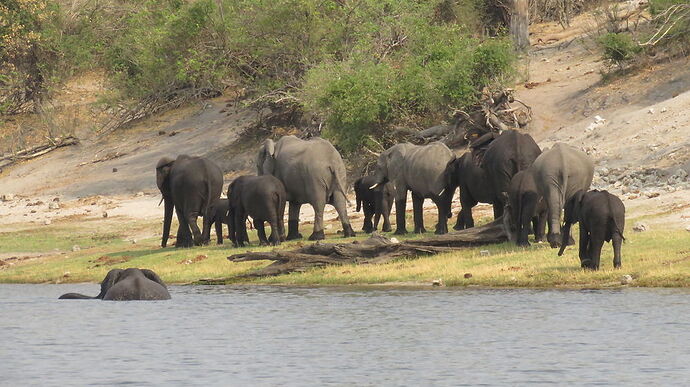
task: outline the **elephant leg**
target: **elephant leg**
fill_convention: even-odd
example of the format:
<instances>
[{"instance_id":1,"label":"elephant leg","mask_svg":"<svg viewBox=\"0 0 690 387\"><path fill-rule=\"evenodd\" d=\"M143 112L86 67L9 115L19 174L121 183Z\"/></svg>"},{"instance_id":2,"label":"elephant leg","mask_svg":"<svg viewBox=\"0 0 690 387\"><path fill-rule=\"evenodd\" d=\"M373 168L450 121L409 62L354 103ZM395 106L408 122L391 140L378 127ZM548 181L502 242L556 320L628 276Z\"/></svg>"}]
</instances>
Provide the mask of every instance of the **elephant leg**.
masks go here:
<instances>
[{"instance_id":1,"label":"elephant leg","mask_svg":"<svg viewBox=\"0 0 690 387\"><path fill-rule=\"evenodd\" d=\"M369 203L365 203L363 206L364 217L362 230L366 233L370 233L372 232L374 228L372 222L372 217L374 216L374 212Z\"/></svg>"},{"instance_id":2,"label":"elephant leg","mask_svg":"<svg viewBox=\"0 0 690 387\"><path fill-rule=\"evenodd\" d=\"M396 228L395 235L402 235L407 233L405 221L406 215L407 190L398 189L396 193L395 201L396 215Z\"/></svg>"},{"instance_id":3,"label":"elephant leg","mask_svg":"<svg viewBox=\"0 0 690 387\"><path fill-rule=\"evenodd\" d=\"M581 261L581 267L585 268L589 267L590 262L589 247L590 239L590 235L588 231L583 227L581 222L580 227L580 233L579 250L578 254Z\"/></svg>"},{"instance_id":4,"label":"elephant leg","mask_svg":"<svg viewBox=\"0 0 690 387\"><path fill-rule=\"evenodd\" d=\"M317 203L313 203L312 205L314 209L314 225L313 232L308 239L312 241L325 239L325 237L323 221L325 202L321 202Z\"/></svg>"},{"instance_id":5,"label":"elephant leg","mask_svg":"<svg viewBox=\"0 0 690 387\"><path fill-rule=\"evenodd\" d=\"M235 212L234 221L234 230L236 245L239 247L243 247L246 241L248 244L248 236L246 239L245 236L247 235L246 226L246 214L238 208Z\"/></svg>"},{"instance_id":6,"label":"elephant leg","mask_svg":"<svg viewBox=\"0 0 690 387\"><path fill-rule=\"evenodd\" d=\"M623 238L618 232L614 230L612 237L612 241L614 253L613 265L615 269L621 268L621 250Z\"/></svg>"},{"instance_id":7,"label":"elephant leg","mask_svg":"<svg viewBox=\"0 0 690 387\"><path fill-rule=\"evenodd\" d=\"M298 229L299 225L299 216L301 205L295 202L289 202L288 232L287 240L301 239L303 236L299 233Z\"/></svg>"},{"instance_id":8,"label":"elephant leg","mask_svg":"<svg viewBox=\"0 0 690 387\"><path fill-rule=\"evenodd\" d=\"M433 200L437 206L438 216L438 220L435 231L435 234L440 235L448 233L447 220L449 217L449 206L444 205L444 201L443 197Z\"/></svg>"},{"instance_id":9,"label":"elephant leg","mask_svg":"<svg viewBox=\"0 0 690 387\"><path fill-rule=\"evenodd\" d=\"M413 209L414 233L425 233L426 231L424 227L423 212L423 204L424 198L418 196L413 193L412 195Z\"/></svg>"},{"instance_id":10,"label":"elephant leg","mask_svg":"<svg viewBox=\"0 0 690 387\"><path fill-rule=\"evenodd\" d=\"M495 201L492 206L493 207L494 221L502 216L503 216L504 208L504 203L497 201Z\"/></svg>"},{"instance_id":11,"label":"elephant leg","mask_svg":"<svg viewBox=\"0 0 690 387\"><path fill-rule=\"evenodd\" d=\"M216 218L215 220L214 218L215 230L217 238L217 244L219 245L223 244L222 226L223 224L221 220Z\"/></svg>"},{"instance_id":12,"label":"elephant leg","mask_svg":"<svg viewBox=\"0 0 690 387\"><path fill-rule=\"evenodd\" d=\"M598 270L600 265L600 260L601 252L604 242L604 238L599 235L591 236L590 245L590 268L593 270Z\"/></svg>"},{"instance_id":13,"label":"elephant leg","mask_svg":"<svg viewBox=\"0 0 690 387\"><path fill-rule=\"evenodd\" d=\"M463 195L461 190L461 196L460 194L461 202L461 209L458 215L456 223L453 228L456 230L460 230L474 227L474 223L472 213L472 208L478 203L471 198L467 197L467 195Z\"/></svg>"},{"instance_id":14,"label":"elephant leg","mask_svg":"<svg viewBox=\"0 0 690 387\"><path fill-rule=\"evenodd\" d=\"M333 193L332 198L332 204L335 208L338 214L343 230L343 237L353 237L356 235L350 224L349 219L347 213L347 199L342 193L338 191ZM371 206L365 205L365 212L367 207L369 207L371 212ZM371 214L368 220L371 226Z\"/></svg>"},{"instance_id":15,"label":"elephant leg","mask_svg":"<svg viewBox=\"0 0 690 387\"><path fill-rule=\"evenodd\" d=\"M534 234L535 238L535 242L543 242L545 239L545 234L547 217L545 212L540 212L535 218L533 222Z\"/></svg>"},{"instance_id":16,"label":"elephant leg","mask_svg":"<svg viewBox=\"0 0 690 387\"><path fill-rule=\"evenodd\" d=\"M380 221L381 216L381 212L380 211L376 209L374 213L373 230L378 230L378 226Z\"/></svg>"},{"instance_id":17,"label":"elephant leg","mask_svg":"<svg viewBox=\"0 0 690 387\"><path fill-rule=\"evenodd\" d=\"M391 232L392 230L389 217L390 217L390 213L393 203L389 200L384 200L386 201L382 202L381 209L381 214L383 218L383 222L382 231L385 232Z\"/></svg>"},{"instance_id":18,"label":"elephant leg","mask_svg":"<svg viewBox=\"0 0 690 387\"><path fill-rule=\"evenodd\" d=\"M268 222L271 228L271 233L268 239L268 241L271 245L275 246L280 245L281 241L280 234L280 229L278 225L278 219L274 217L274 218L268 220Z\"/></svg>"},{"instance_id":19,"label":"elephant leg","mask_svg":"<svg viewBox=\"0 0 690 387\"><path fill-rule=\"evenodd\" d=\"M177 215L179 224L177 233L175 247L192 247L192 236L189 229L189 224L181 210L175 208Z\"/></svg>"},{"instance_id":20,"label":"elephant leg","mask_svg":"<svg viewBox=\"0 0 690 387\"><path fill-rule=\"evenodd\" d=\"M268 240L266 236L265 228L265 224L264 220L262 220L254 219L254 227L256 228L260 246L264 246L268 245ZM273 231L272 229L272 233L273 235Z\"/></svg>"},{"instance_id":21,"label":"elephant leg","mask_svg":"<svg viewBox=\"0 0 690 387\"><path fill-rule=\"evenodd\" d=\"M193 237L193 241L195 245L199 246L203 244L204 240L202 233L197 224L197 219L199 214L197 212L193 212L187 215L187 221L191 230Z\"/></svg>"},{"instance_id":22,"label":"elephant leg","mask_svg":"<svg viewBox=\"0 0 690 387\"><path fill-rule=\"evenodd\" d=\"M560 218L563 207L563 199L556 188L557 187L552 187L546 198L548 211L548 216L549 232L547 236L547 240L552 248L556 248L560 246L561 241L560 228Z\"/></svg>"}]
</instances>

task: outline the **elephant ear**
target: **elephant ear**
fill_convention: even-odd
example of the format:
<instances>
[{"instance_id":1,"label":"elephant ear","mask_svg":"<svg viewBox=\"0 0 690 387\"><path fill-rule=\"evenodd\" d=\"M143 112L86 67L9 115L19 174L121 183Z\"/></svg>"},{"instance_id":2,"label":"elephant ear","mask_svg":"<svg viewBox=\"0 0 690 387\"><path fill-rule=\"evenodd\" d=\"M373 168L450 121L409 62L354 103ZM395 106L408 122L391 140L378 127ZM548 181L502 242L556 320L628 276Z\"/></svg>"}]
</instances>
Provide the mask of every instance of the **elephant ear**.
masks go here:
<instances>
[{"instance_id":1,"label":"elephant ear","mask_svg":"<svg viewBox=\"0 0 690 387\"><path fill-rule=\"evenodd\" d=\"M443 182L445 190L454 188L459 185L458 174L457 172L459 164L460 159L453 157L447 164L444 171L443 176Z\"/></svg>"},{"instance_id":2,"label":"elephant ear","mask_svg":"<svg viewBox=\"0 0 690 387\"><path fill-rule=\"evenodd\" d=\"M584 195L584 190L578 190L568 201L565 205L564 212L564 222L572 224L578 223L581 215L582 199Z\"/></svg>"},{"instance_id":3,"label":"elephant ear","mask_svg":"<svg viewBox=\"0 0 690 387\"><path fill-rule=\"evenodd\" d=\"M167 286L157 274L151 270L147 269L140 269L142 273L143 273L145 277L155 282L160 284L164 287L167 288Z\"/></svg>"},{"instance_id":4,"label":"elephant ear","mask_svg":"<svg viewBox=\"0 0 690 387\"><path fill-rule=\"evenodd\" d=\"M119 269L111 269L107 274L101 284L101 291L96 298L101 299L105 296L109 289L113 287L119 280L120 274L125 270Z\"/></svg>"},{"instance_id":5,"label":"elephant ear","mask_svg":"<svg viewBox=\"0 0 690 387\"><path fill-rule=\"evenodd\" d=\"M156 166L156 173L157 185L159 189L165 197L168 190L166 182L171 170L175 160L169 157L162 157L158 162Z\"/></svg>"},{"instance_id":6,"label":"elephant ear","mask_svg":"<svg viewBox=\"0 0 690 387\"><path fill-rule=\"evenodd\" d=\"M257 156L256 164L257 166L257 174L259 175L272 174L274 168L275 158L275 143L272 139L267 139L262 146Z\"/></svg>"}]
</instances>

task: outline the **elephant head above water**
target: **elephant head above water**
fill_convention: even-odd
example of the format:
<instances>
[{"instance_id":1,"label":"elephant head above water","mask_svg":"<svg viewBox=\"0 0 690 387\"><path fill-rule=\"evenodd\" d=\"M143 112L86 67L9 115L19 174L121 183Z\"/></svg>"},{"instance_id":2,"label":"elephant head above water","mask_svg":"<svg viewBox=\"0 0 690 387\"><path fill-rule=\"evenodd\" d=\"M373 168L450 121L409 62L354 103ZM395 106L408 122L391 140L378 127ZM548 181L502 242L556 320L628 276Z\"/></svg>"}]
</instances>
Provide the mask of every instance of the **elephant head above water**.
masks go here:
<instances>
[{"instance_id":1,"label":"elephant head above water","mask_svg":"<svg viewBox=\"0 0 690 387\"><path fill-rule=\"evenodd\" d=\"M59 299L96 299L120 301L137 300L166 300L171 298L169 293L165 284L155 272L147 269L129 268L125 269L113 269L109 271L101 284L101 291L97 296L92 297L76 293L68 293L59 297Z\"/></svg>"}]
</instances>

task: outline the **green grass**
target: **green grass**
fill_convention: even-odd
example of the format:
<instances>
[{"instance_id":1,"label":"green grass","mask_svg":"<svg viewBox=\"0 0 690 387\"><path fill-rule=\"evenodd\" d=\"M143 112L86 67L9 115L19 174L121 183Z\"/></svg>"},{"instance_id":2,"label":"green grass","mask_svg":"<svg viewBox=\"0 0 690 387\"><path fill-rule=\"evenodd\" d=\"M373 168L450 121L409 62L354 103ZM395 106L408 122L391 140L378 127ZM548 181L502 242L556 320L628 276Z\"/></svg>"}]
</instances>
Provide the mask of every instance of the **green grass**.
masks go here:
<instances>
[{"instance_id":1,"label":"green grass","mask_svg":"<svg viewBox=\"0 0 690 387\"><path fill-rule=\"evenodd\" d=\"M111 268L143 267L155 270L167 283L193 283L205 278L220 283L244 283L318 286L325 285L368 285L377 284L425 286L440 278L446 286L515 287L619 287L621 275L630 274L634 279L633 286L656 287L690 287L690 233L680 230L674 231L656 230L640 233L628 231L623 248L623 268L615 271L612 266L612 246L606 243L602 253L601 270L594 272L580 269L576 246L569 247L561 258L547 244L534 244L529 248L522 248L506 243L462 249L456 252L418 258L403 259L380 265L356 265L334 266L281 276L251 279L237 277L271 263L267 261L235 263L225 259L229 255L248 250L269 250L274 247L259 247L231 248L229 244L221 246L214 245L189 249L159 248L159 238L144 239L134 244L122 239L127 235L138 230L152 230L159 225L148 223L127 223L115 230L98 222L76 226L66 225L4 233L0 233L0 251L47 252L53 256L0 266L0 283L40 283L99 282ZM328 242L341 242L367 238L361 232L358 237L345 239L330 233ZM281 249L289 249L308 242L304 240L282 244ZM70 247L76 243L83 249L73 253ZM256 233L250 233L250 240L256 241ZM404 239L426 236L411 234ZM480 250L488 250L489 256L480 254ZM308 231L309 225L304 225L302 231ZM470 278L465 278L466 273L472 274Z\"/></svg>"}]
</instances>

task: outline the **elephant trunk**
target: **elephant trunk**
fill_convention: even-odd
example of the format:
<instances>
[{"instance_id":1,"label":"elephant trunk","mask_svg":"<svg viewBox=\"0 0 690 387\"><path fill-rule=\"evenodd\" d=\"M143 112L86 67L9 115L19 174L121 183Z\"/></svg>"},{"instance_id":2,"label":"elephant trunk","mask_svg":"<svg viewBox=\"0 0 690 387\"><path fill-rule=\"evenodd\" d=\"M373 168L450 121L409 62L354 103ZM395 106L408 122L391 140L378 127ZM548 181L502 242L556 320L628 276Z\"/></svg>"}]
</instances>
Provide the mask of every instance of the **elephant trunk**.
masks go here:
<instances>
[{"instance_id":1,"label":"elephant trunk","mask_svg":"<svg viewBox=\"0 0 690 387\"><path fill-rule=\"evenodd\" d=\"M172 202L169 198L164 198L165 204L164 222L163 229L163 234L162 238L161 247L166 248L169 236L172 219L173 212L174 206Z\"/></svg>"},{"instance_id":2,"label":"elephant trunk","mask_svg":"<svg viewBox=\"0 0 690 387\"><path fill-rule=\"evenodd\" d=\"M563 253L569 241L570 230L572 223L566 221L561 231L561 233L562 239L560 248L558 252L558 256L562 256Z\"/></svg>"},{"instance_id":3,"label":"elephant trunk","mask_svg":"<svg viewBox=\"0 0 690 387\"><path fill-rule=\"evenodd\" d=\"M59 299L95 299L98 297L93 297L80 294L76 293L67 293L60 296Z\"/></svg>"}]
</instances>

